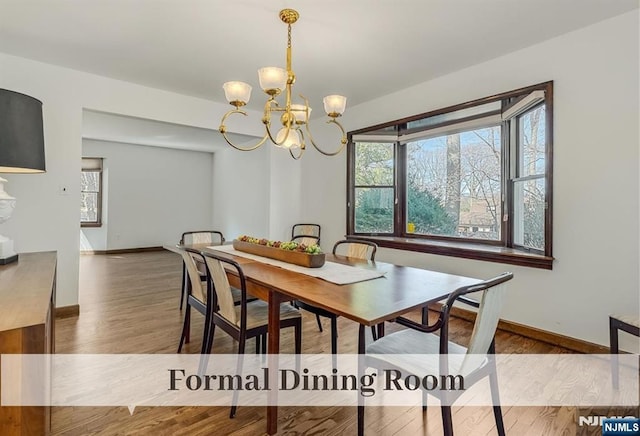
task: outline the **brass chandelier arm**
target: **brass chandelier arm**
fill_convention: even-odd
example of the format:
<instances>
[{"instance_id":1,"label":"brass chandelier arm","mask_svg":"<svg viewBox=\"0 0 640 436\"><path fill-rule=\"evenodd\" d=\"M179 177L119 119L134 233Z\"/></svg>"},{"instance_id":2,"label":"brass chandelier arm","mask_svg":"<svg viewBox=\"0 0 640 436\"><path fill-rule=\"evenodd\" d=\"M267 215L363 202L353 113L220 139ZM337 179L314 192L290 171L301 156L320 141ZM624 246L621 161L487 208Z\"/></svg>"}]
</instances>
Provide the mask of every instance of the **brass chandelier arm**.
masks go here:
<instances>
[{"instance_id":1,"label":"brass chandelier arm","mask_svg":"<svg viewBox=\"0 0 640 436\"><path fill-rule=\"evenodd\" d=\"M291 127L290 126L286 126L286 133L283 137L283 139L279 142L276 141L276 138L273 137L270 127L270 124L265 124L266 133L265 136L269 138L273 144L277 146L281 146L286 140L288 136L291 129Z\"/></svg>"},{"instance_id":2,"label":"brass chandelier arm","mask_svg":"<svg viewBox=\"0 0 640 436\"><path fill-rule=\"evenodd\" d=\"M315 143L311 133L309 129L308 124L306 129L311 143L317 151L324 155L329 156L334 156L339 154L343 150L347 143L347 139L345 131L342 125L334 118L333 118L329 120L328 119L327 124L333 123L339 128L342 134L341 142L341 146L337 150L333 152L327 152L323 150Z\"/></svg>"},{"instance_id":3,"label":"brass chandelier arm","mask_svg":"<svg viewBox=\"0 0 640 436\"><path fill-rule=\"evenodd\" d=\"M305 123L305 127L308 134L308 137L311 143L317 151L324 155L329 156L334 156L339 154L343 150L347 143L347 138L346 133L342 125L337 121L335 117L331 117L331 119L327 121L327 125L328 124L334 123L339 129L342 134L341 142L341 146L337 150L333 152L327 152L321 149L315 142L309 127L308 116L308 111L307 114L307 122ZM308 99L302 95L299 96L305 101L305 105L308 109L309 105Z\"/></svg>"},{"instance_id":4,"label":"brass chandelier arm","mask_svg":"<svg viewBox=\"0 0 640 436\"><path fill-rule=\"evenodd\" d=\"M229 111L225 114L221 121L221 126L220 124L219 130L226 142L231 146L236 149L240 151L252 151L258 148L265 143L268 137L266 133L258 143L253 145L246 148L241 147L234 144L228 137L226 133L226 127L224 124L227 118L234 113L238 113L247 116L247 112L237 109Z\"/></svg>"},{"instance_id":5,"label":"brass chandelier arm","mask_svg":"<svg viewBox=\"0 0 640 436\"><path fill-rule=\"evenodd\" d=\"M305 149L303 148L299 148L300 151L298 155L297 156L295 155L294 154L291 148L289 150L291 156L294 160L298 160L301 158L303 154Z\"/></svg>"},{"instance_id":6,"label":"brass chandelier arm","mask_svg":"<svg viewBox=\"0 0 640 436\"><path fill-rule=\"evenodd\" d=\"M298 132L300 136L301 142L300 147L295 147L298 148L299 152L297 155L295 155L292 148L288 148L291 156L294 160L298 160L302 157L303 153L304 155L305 147L304 135L301 129Z\"/></svg>"},{"instance_id":7,"label":"brass chandelier arm","mask_svg":"<svg viewBox=\"0 0 640 436\"><path fill-rule=\"evenodd\" d=\"M277 102L274 98L270 98L265 105L263 122L265 126L266 133L265 136L269 138L271 142L277 146L281 146L286 140L288 136L291 129L290 124L285 126L286 128L286 133L281 141L277 142L272 133L270 127L271 112L282 112L286 111L286 108L281 108Z\"/></svg>"}]
</instances>

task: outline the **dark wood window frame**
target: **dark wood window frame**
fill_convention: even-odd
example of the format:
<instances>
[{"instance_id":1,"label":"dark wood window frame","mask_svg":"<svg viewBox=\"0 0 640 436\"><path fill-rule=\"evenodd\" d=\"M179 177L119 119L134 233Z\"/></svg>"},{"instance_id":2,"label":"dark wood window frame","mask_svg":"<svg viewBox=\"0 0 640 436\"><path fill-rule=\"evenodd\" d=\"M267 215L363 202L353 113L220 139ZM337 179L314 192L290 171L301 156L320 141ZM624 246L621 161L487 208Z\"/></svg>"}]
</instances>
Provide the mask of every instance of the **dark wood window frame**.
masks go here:
<instances>
[{"instance_id":1,"label":"dark wood window frame","mask_svg":"<svg viewBox=\"0 0 640 436\"><path fill-rule=\"evenodd\" d=\"M83 165L81 171L84 172L99 172L99 183L97 195L97 217L96 221L81 221L81 227L102 227L102 212L103 206L102 202L103 182L103 158L84 158L82 159L99 160L100 162L99 168L95 167L87 168ZM81 193L86 191L81 191Z\"/></svg>"},{"instance_id":2,"label":"dark wood window frame","mask_svg":"<svg viewBox=\"0 0 640 436\"><path fill-rule=\"evenodd\" d=\"M347 151L347 237L375 242L381 247L494 262L546 269L552 269L553 260L552 251L552 175L553 115L553 82L550 81L531 86L393 121L349 132ZM512 184L519 177L511 170L515 157L509 152L514 148L509 146L511 122L502 121L503 154L502 165L502 189L503 190L501 240L482 240L466 238L410 234L405 230L406 214L406 148L396 141L395 156L395 188L397 192L394 214L394 230L392 234L355 233L355 145L353 137L395 128L399 131L409 122L470 108L493 102L501 102L503 112L519 102L534 91L544 91L544 100L541 104L545 105L545 168L544 251L518 246L513 242L514 227L513 220L513 206L514 202ZM451 124L450 121L437 126Z\"/></svg>"}]
</instances>

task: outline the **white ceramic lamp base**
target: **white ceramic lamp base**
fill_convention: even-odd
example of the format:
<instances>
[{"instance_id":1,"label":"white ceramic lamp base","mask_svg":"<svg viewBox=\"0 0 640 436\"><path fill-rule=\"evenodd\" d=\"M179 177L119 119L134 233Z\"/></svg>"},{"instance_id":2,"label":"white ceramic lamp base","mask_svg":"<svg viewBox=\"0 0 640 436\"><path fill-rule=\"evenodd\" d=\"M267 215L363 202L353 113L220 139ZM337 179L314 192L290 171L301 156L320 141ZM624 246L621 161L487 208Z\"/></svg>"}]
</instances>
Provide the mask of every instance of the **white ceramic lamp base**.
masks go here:
<instances>
[{"instance_id":1,"label":"white ceramic lamp base","mask_svg":"<svg viewBox=\"0 0 640 436\"><path fill-rule=\"evenodd\" d=\"M0 265L7 264L18 260L18 256L15 252L13 248L13 241L5 236L0 235Z\"/></svg>"},{"instance_id":2,"label":"white ceramic lamp base","mask_svg":"<svg viewBox=\"0 0 640 436\"><path fill-rule=\"evenodd\" d=\"M7 193L4 189L4 184L8 181L0 176L0 223L3 223L9 219L16 205L16 199ZM13 240L7 237L0 235L0 265L7 264L18 260L18 256L15 252L13 246Z\"/></svg>"}]
</instances>

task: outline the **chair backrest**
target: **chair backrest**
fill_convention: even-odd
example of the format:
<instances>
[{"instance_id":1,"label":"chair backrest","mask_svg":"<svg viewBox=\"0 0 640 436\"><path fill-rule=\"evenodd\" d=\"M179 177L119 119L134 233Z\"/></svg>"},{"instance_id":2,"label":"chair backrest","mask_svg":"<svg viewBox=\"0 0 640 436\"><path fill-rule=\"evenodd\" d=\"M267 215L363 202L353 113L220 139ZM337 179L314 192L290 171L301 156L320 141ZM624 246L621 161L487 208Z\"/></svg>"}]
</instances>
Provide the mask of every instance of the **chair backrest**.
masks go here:
<instances>
[{"instance_id":1,"label":"chair backrest","mask_svg":"<svg viewBox=\"0 0 640 436\"><path fill-rule=\"evenodd\" d=\"M499 276L482 282L478 284L461 288L455 291L449 298L443 309L447 314L445 322L448 323L448 312L456 300L462 300L467 303L478 307L478 310L467 352L460 369L462 374L469 373L481 365L490 349L494 339L499 319L500 312L504 304L507 287L506 282L513 278L513 273L504 273ZM465 294L481 292L480 302L476 303L463 297ZM447 332L441 340L447 340L448 332L448 327ZM444 344L441 341L441 351Z\"/></svg>"},{"instance_id":2,"label":"chair backrest","mask_svg":"<svg viewBox=\"0 0 640 436\"><path fill-rule=\"evenodd\" d=\"M225 239L222 233L218 231L190 231L182 234L180 241L180 245L212 244L221 245L225 243Z\"/></svg>"},{"instance_id":3,"label":"chair backrest","mask_svg":"<svg viewBox=\"0 0 640 436\"><path fill-rule=\"evenodd\" d=\"M211 282L216 297L218 308L218 313L229 322L233 325L238 324L238 318L232 292L224 266L226 264L230 265L235 268L239 275L241 283L243 311L246 304L246 295L245 290L246 288L244 275L240 266L234 261L218 255L207 252L202 253L205 261L208 277Z\"/></svg>"},{"instance_id":4,"label":"chair backrest","mask_svg":"<svg viewBox=\"0 0 640 436\"><path fill-rule=\"evenodd\" d=\"M377 248L377 244L368 241L352 240L341 240L336 242L333 248L333 254L342 254L349 257L373 261L375 261L375 257Z\"/></svg>"},{"instance_id":5,"label":"chair backrest","mask_svg":"<svg viewBox=\"0 0 640 436\"><path fill-rule=\"evenodd\" d=\"M319 244L319 238L314 236L306 236L300 235L292 238L292 241L309 246Z\"/></svg>"},{"instance_id":6,"label":"chair backrest","mask_svg":"<svg viewBox=\"0 0 640 436\"><path fill-rule=\"evenodd\" d=\"M301 224L293 224L292 229L291 240L295 240L300 243L302 241L296 240L297 237L306 236L311 236L316 238L316 241L312 243L319 244L320 240L321 225L316 224L299 223ZM307 245L310 245L306 242L302 242Z\"/></svg>"},{"instance_id":7,"label":"chair backrest","mask_svg":"<svg viewBox=\"0 0 640 436\"><path fill-rule=\"evenodd\" d=\"M191 295L206 305L207 299L207 293L202 283L196 262L196 258L202 259L202 256L195 250L187 248L181 252L191 286Z\"/></svg>"}]
</instances>

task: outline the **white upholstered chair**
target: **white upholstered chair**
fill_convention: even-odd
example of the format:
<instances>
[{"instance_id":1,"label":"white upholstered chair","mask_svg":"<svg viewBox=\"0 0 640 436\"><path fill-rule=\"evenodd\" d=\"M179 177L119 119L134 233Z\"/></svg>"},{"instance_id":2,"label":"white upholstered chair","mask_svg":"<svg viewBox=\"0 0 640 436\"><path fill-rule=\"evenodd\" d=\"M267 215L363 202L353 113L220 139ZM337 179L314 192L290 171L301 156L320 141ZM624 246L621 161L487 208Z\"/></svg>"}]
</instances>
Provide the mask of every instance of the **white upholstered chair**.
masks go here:
<instances>
[{"instance_id":1,"label":"white upholstered chair","mask_svg":"<svg viewBox=\"0 0 640 436\"><path fill-rule=\"evenodd\" d=\"M399 323L409 328L384 336L366 347L364 365L381 369L394 368L402 370L404 374L424 373L438 375L463 375L466 390L484 377L488 377L494 406L493 409L498 435L505 434L499 399L496 369L493 357L495 350L494 340L499 318L499 314L505 298L506 282L513 278L513 273L506 273L475 285L460 288L453 292L442 307L438 320L433 325L427 326L402 317L395 319ZM478 311L468 349L448 340L448 327L451 308L456 301L476 307ZM445 435L453 435L451 405L464 390L446 390L435 389L423 392L423 409L426 410L426 394L437 396L442 402L441 411ZM364 398L358 408L358 434L362 436L364 428ZM479 303L464 296L472 293L481 293ZM415 354L426 354L424 361L416 360ZM433 333L439 330L439 336ZM439 355L438 359L432 358Z\"/></svg>"}]
</instances>

